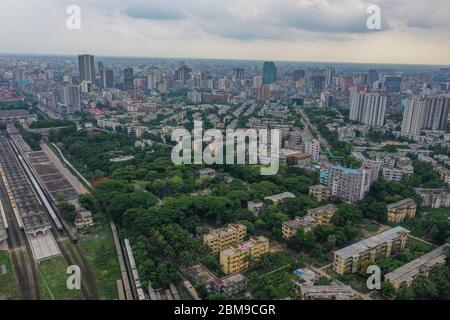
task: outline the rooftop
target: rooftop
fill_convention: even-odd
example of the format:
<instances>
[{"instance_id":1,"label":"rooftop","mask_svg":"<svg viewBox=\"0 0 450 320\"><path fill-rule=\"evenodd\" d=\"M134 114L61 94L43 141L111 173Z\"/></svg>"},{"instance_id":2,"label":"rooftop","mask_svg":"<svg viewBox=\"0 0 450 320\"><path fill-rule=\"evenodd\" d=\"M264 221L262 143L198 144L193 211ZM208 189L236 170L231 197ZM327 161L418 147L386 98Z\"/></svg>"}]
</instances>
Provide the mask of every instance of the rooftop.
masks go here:
<instances>
[{"instance_id":1,"label":"rooftop","mask_svg":"<svg viewBox=\"0 0 450 320\"><path fill-rule=\"evenodd\" d=\"M370 249L379 245L386 242L390 242L397 238L400 235L405 234L409 234L410 231L402 227L396 227L373 236L346 247L339 250L335 251L335 254L341 256L345 258L360 254L360 253Z\"/></svg>"},{"instance_id":2,"label":"rooftop","mask_svg":"<svg viewBox=\"0 0 450 320\"><path fill-rule=\"evenodd\" d=\"M327 214L331 212L335 212L337 210L337 206L333 204L327 204L327 205L311 209L308 210L308 215L323 215Z\"/></svg>"},{"instance_id":3,"label":"rooftop","mask_svg":"<svg viewBox=\"0 0 450 320\"><path fill-rule=\"evenodd\" d=\"M444 245L434 250L429 252L414 260L404 265L385 275L385 279L400 284L404 282L407 282L413 279L423 270L429 270L435 266L439 264L445 263L446 253L444 249L446 246Z\"/></svg>"},{"instance_id":4,"label":"rooftop","mask_svg":"<svg viewBox=\"0 0 450 320\"><path fill-rule=\"evenodd\" d=\"M405 198L407 199L404 199L395 203L394 203L387 205L387 209L391 209L396 208L396 209L405 207L416 206L416 204L414 200L410 198Z\"/></svg>"}]
</instances>

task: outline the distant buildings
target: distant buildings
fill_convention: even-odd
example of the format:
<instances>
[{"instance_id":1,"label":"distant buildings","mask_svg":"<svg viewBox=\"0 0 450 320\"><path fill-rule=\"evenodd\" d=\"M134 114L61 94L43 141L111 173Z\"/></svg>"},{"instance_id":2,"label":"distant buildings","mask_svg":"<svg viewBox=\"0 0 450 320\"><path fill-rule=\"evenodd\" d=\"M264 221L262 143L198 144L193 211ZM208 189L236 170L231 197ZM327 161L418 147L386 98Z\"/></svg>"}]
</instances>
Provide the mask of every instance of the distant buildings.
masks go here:
<instances>
[{"instance_id":1,"label":"distant buildings","mask_svg":"<svg viewBox=\"0 0 450 320\"><path fill-rule=\"evenodd\" d=\"M450 207L450 193L445 188L435 189L416 188L415 190L417 194L419 194L422 199L422 206L425 207L437 208L446 207Z\"/></svg>"},{"instance_id":2,"label":"distant buildings","mask_svg":"<svg viewBox=\"0 0 450 320\"><path fill-rule=\"evenodd\" d=\"M264 254L269 252L269 240L262 236L257 237L251 237L250 240L237 244L231 246L227 249L220 251L220 262L222 269L225 274L230 274L238 272L249 267L251 261L259 257Z\"/></svg>"},{"instance_id":3,"label":"distant buildings","mask_svg":"<svg viewBox=\"0 0 450 320\"><path fill-rule=\"evenodd\" d=\"M340 274L355 273L364 269L377 260L382 257L388 257L392 254L404 250L408 239L409 231L401 227L396 227L366 239L334 252L333 270Z\"/></svg>"},{"instance_id":4,"label":"distant buildings","mask_svg":"<svg viewBox=\"0 0 450 320\"><path fill-rule=\"evenodd\" d=\"M108 89L113 88L113 69L109 68L104 68L101 70L100 77L100 85L102 88L106 88Z\"/></svg>"},{"instance_id":5,"label":"distant buildings","mask_svg":"<svg viewBox=\"0 0 450 320\"><path fill-rule=\"evenodd\" d=\"M127 90L134 90L134 73L133 68L128 68L124 69L123 73L124 89Z\"/></svg>"},{"instance_id":6,"label":"distant buildings","mask_svg":"<svg viewBox=\"0 0 450 320\"><path fill-rule=\"evenodd\" d=\"M80 82L84 81L88 81L92 83L94 83L95 79L95 68L94 55L85 54L84 55L80 55L78 56L79 68L80 78Z\"/></svg>"},{"instance_id":7,"label":"distant buildings","mask_svg":"<svg viewBox=\"0 0 450 320\"><path fill-rule=\"evenodd\" d=\"M402 200L395 203L389 204L387 207L388 222L395 223L399 223L407 219L415 217L417 205L413 199L408 198Z\"/></svg>"},{"instance_id":8,"label":"distant buildings","mask_svg":"<svg viewBox=\"0 0 450 320\"><path fill-rule=\"evenodd\" d=\"M332 284L330 285L308 286L300 286L299 290L302 300L355 300L360 298L352 288L351 286L347 285Z\"/></svg>"},{"instance_id":9,"label":"distant buildings","mask_svg":"<svg viewBox=\"0 0 450 320\"><path fill-rule=\"evenodd\" d=\"M64 84L59 89L58 93L59 109L63 108L62 113L72 114L76 112L81 112L80 87L76 85Z\"/></svg>"},{"instance_id":10,"label":"distant buildings","mask_svg":"<svg viewBox=\"0 0 450 320\"><path fill-rule=\"evenodd\" d=\"M263 67L263 78L262 80L263 84L272 84L276 82L277 70L275 64L272 62L264 62Z\"/></svg>"},{"instance_id":11,"label":"distant buildings","mask_svg":"<svg viewBox=\"0 0 450 320\"><path fill-rule=\"evenodd\" d=\"M441 246L406 264L385 275L385 281L392 283L395 288L398 289L404 284L410 286L415 279L419 276L428 274L431 270L440 265L445 264L446 258L446 252L445 250L446 246Z\"/></svg>"},{"instance_id":12,"label":"distant buildings","mask_svg":"<svg viewBox=\"0 0 450 320\"><path fill-rule=\"evenodd\" d=\"M216 254L232 245L243 241L246 235L247 230L245 226L240 224L230 224L225 228L216 229L207 234L203 238L203 243L211 248L212 251Z\"/></svg>"}]
</instances>

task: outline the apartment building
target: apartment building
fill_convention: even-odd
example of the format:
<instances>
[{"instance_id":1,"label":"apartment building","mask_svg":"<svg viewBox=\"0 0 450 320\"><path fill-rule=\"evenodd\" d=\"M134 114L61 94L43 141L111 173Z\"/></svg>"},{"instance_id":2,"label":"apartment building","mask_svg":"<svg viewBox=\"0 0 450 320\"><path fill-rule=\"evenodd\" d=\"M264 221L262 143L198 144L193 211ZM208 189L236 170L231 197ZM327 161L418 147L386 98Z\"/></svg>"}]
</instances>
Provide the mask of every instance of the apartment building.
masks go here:
<instances>
[{"instance_id":1,"label":"apartment building","mask_svg":"<svg viewBox=\"0 0 450 320\"><path fill-rule=\"evenodd\" d=\"M331 223L331 220L336 213L337 211L337 206L333 204L329 204L327 205L307 210L307 215L313 217L315 220L317 224L327 224Z\"/></svg>"},{"instance_id":2,"label":"apartment building","mask_svg":"<svg viewBox=\"0 0 450 320\"><path fill-rule=\"evenodd\" d=\"M446 255L445 246L440 247L431 251L412 261L404 265L385 275L385 280L391 282L397 290L402 284L406 284L407 286L411 285L414 280L420 275L427 274L433 269L438 266L445 264L446 259Z\"/></svg>"},{"instance_id":3,"label":"apartment building","mask_svg":"<svg viewBox=\"0 0 450 320\"><path fill-rule=\"evenodd\" d=\"M326 186L322 185L317 185L309 187L309 195L313 197L317 202L322 202L326 200L327 200L330 195L329 189Z\"/></svg>"},{"instance_id":4,"label":"apartment building","mask_svg":"<svg viewBox=\"0 0 450 320\"><path fill-rule=\"evenodd\" d=\"M334 253L333 270L340 274L351 273L355 273L366 268L366 267L383 257L389 257L390 255L404 250L407 242L410 231L402 227L396 227L386 231L336 251Z\"/></svg>"},{"instance_id":5,"label":"apartment building","mask_svg":"<svg viewBox=\"0 0 450 320\"><path fill-rule=\"evenodd\" d=\"M274 204L276 205L280 203L282 201L289 198L295 198L295 195L289 192L285 192L283 193L271 196L264 197L264 201L270 201Z\"/></svg>"},{"instance_id":6,"label":"apartment building","mask_svg":"<svg viewBox=\"0 0 450 320\"><path fill-rule=\"evenodd\" d=\"M220 251L220 262L222 269L225 274L230 274L238 272L249 267L251 259L255 259L259 257L263 254L269 252L269 240L261 235L257 237L252 237L247 241L237 244L231 246L227 249Z\"/></svg>"},{"instance_id":7,"label":"apartment building","mask_svg":"<svg viewBox=\"0 0 450 320\"><path fill-rule=\"evenodd\" d=\"M445 188L431 189L419 188L415 188L416 193L420 195L422 199L422 206L425 207L437 208L446 207L450 207L450 193Z\"/></svg>"},{"instance_id":8,"label":"apartment building","mask_svg":"<svg viewBox=\"0 0 450 320\"><path fill-rule=\"evenodd\" d=\"M288 239L295 235L298 229L302 228L306 231L310 231L318 225L323 224L329 224L332 218L337 211L337 207L332 204L308 210L306 215L303 217L295 217L295 219L283 222L282 225L282 234L285 239Z\"/></svg>"},{"instance_id":9,"label":"apartment building","mask_svg":"<svg viewBox=\"0 0 450 320\"><path fill-rule=\"evenodd\" d=\"M395 203L389 204L387 207L388 222L395 223L399 223L407 219L415 217L417 205L414 200L410 198L401 200Z\"/></svg>"},{"instance_id":10,"label":"apartment building","mask_svg":"<svg viewBox=\"0 0 450 320\"><path fill-rule=\"evenodd\" d=\"M216 229L207 234L203 238L203 243L209 246L215 254L216 254L232 245L243 241L246 235L246 226L239 224L229 224L227 227L223 228Z\"/></svg>"}]
</instances>

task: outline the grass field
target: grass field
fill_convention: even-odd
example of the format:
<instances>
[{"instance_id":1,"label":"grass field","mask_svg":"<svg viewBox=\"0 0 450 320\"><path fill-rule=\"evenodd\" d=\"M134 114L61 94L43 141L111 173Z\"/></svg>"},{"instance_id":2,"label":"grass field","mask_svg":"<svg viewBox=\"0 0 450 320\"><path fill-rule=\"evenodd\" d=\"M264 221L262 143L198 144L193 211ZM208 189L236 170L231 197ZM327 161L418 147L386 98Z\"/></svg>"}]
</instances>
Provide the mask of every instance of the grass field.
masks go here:
<instances>
[{"instance_id":1,"label":"grass field","mask_svg":"<svg viewBox=\"0 0 450 320\"><path fill-rule=\"evenodd\" d=\"M78 300L82 299L82 295L81 290L71 290L67 288L67 280L70 275L66 273L68 265L62 255L49 260L43 261L39 263L38 267L40 278L41 291L43 299L52 300Z\"/></svg>"},{"instance_id":2,"label":"grass field","mask_svg":"<svg viewBox=\"0 0 450 320\"><path fill-rule=\"evenodd\" d=\"M105 225L97 225L81 235L79 243L95 277L100 299L107 300L113 300L118 298L117 287L116 281L121 278L119 266L115 249L111 232Z\"/></svg>"},{"instance_id":3,"label":"grass field","mask_svg":"<svg viewBox=\"0 0 450 320\"><path fill-rule=\"evenodd\" d=\"M9 300L17 300L22 299L22 297L19 286L12 264L9 253L6 251L0 251L0 300L4 299ZM1 274L1 267L2 265L6 266L6 274Z\"/></svg>"}]
</instances>

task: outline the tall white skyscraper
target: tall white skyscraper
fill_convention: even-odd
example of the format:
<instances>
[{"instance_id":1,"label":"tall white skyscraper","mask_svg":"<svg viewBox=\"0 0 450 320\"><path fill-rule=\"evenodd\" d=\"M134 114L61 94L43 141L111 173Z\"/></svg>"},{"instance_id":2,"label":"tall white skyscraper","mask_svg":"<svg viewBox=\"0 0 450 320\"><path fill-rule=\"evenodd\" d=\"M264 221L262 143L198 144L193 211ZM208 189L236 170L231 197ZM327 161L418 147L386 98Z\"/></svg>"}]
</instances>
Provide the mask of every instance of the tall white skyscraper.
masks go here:
<instances>
[{"instance_id":1,"label":"tall white skyscraper","mask_svg":"<svg viewBox=\"0 0 450 320\"><path fill-rule=\"evenodd\" d=\"M423 127L425 118L426 107L427 101L422 97L413 97L406 106L404 112L401 131L402 133L411 134L420 134Z\"/></svg>"},{"instance_id":2,"label":"tall white skyscraper","mask_svg":"<svg viewBox=\"0 0 450 320\"><path fill-rule=\"evenodd\" d=\"M350 96L350 120L357 121L361 122L369 126L379 127L383 126L385 114L387 97L378 93L352 92Z\"/></svg>"},{"instance_id":3,"label":"tall white skyscraper","mask_svg":"<svg viewBox=\"0 0 450 320\"><path fill-rule=\"evenodd\" d=\"M369 94L365 94L364 100L363 117L363 123L370 126L377 127L381 127L384 125L384 121L386 106L387 97L374 92Z\"/></svg>"}]
</instances>

